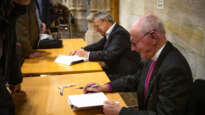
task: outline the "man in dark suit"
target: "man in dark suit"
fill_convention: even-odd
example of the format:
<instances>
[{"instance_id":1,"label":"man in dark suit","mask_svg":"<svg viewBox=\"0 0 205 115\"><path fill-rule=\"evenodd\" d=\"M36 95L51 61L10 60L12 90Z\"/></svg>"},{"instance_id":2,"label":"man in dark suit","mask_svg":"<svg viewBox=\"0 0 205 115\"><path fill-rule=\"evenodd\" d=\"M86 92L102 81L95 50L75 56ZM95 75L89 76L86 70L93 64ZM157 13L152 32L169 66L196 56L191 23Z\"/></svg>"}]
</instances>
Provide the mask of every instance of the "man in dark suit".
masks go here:
<instances>
[{"instance_id":1,"label":"man in dark suit","mask_svg":"<svg viewBox=\"0 0 205 115\"><path fill-rule=\"evenodd\" d=\"M125 75L132 74L136 72L138 68L138 64L140 61L140 57L138 53L134 52L131 51L130 46L130 42L129 40L130 36L128 32L121 26L113 22L111 15L105 12L97 12L93 17L93 23L98 32L103 36L105 36L99 42L95 43L83 48L83 49L71 52L71 55L78 55L86 58L90 61L101 61L105 62L104 70L107 73L111 80L116 79L118 78L114 77L115 76L119 76Z\"/></svg>"},{"instance_id":2,"label":"man in dark suit","mask_svg":"<svg viewBox=\"0 0 205 115\"><path fill-rule=\"evenodd\" d=\"M36 9L37 5L36 0L31 0L30 4L27 6L26 7L26 13L22 15L17 19L16 24L16 30L17 40L19 45L17 47L17 54L20 56L18 57L21 65L23 64L25 58L33 58L42 56L42 54L36 51L34 51L38 46L40 30L38 23L37 13Z\"/></svg>"},{"instance_id":3,"label":"man in dark suit","mask_svg":"<svg viewBox=\"0 0 205 115\"><path fill-rule=\"evenodd\" d=\"M16 33L15 28L16 18L20 15L26 11L26 7L23 5L28 5L30 1L31 0L0 0L0 115L14 115L15 113L14 106L11 95L6 88L10 88L11 93L14 94L15 92L20 90L20 84L22 81L22 76L20 71L20 67L17 59L16 50Z\"/></svg>"},{"instance_id":4,"label":"man in dark suit","mask_svg":"<svg viewBox=\"0 0 205 115\"><path fill-rule=\"evenodd\" d=\"M96 92L101 91L108 91L112 92L119 91L137 91L138 97L139 107L139 111L130 108L120 107L120 105L112 101L105 102L103 109L105 115L185 115L185 108L193 85L192 74L189 65L184 57L171 43L166 40L164 27L160 20L155 16L150 14L140 17L138 21L131 27L131 49L139 53L142 59L146 60L142 65L140 70L133 76L128 76L94 88L91 86L97 84L93 83L86 85L84 90L85 92L92 91Z\"/></svg>"},{"instance_id":5,"label":"man in dark suit","mask_svg":"<svg viewBox=\"0 0 205 115\"><path fill-rule=\"evenodd\" d=\"M45 22L47 30L48 29L50 29L51 19L52 18L51 15L52 9L52 5L51 0L37 0L42 2L41 3L41 4L38 5L42 8L41 11L42 9L41 13L42 17L42 21Z\"/></svg>"}]
</instances>

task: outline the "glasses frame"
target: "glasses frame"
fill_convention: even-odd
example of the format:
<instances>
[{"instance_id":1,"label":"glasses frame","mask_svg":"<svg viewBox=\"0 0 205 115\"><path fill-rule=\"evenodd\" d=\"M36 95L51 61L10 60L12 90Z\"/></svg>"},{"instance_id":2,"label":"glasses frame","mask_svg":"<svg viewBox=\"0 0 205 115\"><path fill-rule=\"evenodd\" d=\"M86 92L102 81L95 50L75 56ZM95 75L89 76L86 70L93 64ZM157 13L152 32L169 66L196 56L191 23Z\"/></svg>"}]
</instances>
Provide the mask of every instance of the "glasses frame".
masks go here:
<instances>
[{"instance_id":1,"label":"glasses frame","mask_svg":"<svg viewBox=\"0 0 205 115\"><path fill-rule=\"evenodd\" d=\"M135 43L131 42L131 46L135 46L144 38L148 35L149 35L155 32L155 30L154 30L147 32L141 37L136 41L134 42Z\"/></svg>"}]
</instances>

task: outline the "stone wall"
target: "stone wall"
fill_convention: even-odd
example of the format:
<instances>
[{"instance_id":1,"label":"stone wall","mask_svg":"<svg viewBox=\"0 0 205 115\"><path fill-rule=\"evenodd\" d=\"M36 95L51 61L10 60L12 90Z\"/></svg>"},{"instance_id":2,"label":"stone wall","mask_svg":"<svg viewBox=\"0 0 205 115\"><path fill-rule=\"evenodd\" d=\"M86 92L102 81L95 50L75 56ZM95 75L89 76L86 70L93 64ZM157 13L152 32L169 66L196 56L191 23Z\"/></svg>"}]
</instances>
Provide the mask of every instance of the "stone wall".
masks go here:
<instances>
[{"instance_id":1,"label":"stone wall","mask_svg":"<svg viewBox=\"0 0 205 115\"><path fill-rule=\"evenodd\" d=\"M167 33L167 36L168 40L172 42L184 55L187 59L191 67L193 74L194 78L201 78L205 79L205 20L204 22L205 16L205 1L203 0L125 0L120 0L120 23L128 29L129 29L134 20L138 18L141 15L148 13L152 13L156 15L164 22ZM161 8L158 7L158 1L163 1L164 6Z\"/></svg>"},{"instance_id":2,"label":"stone wall","mask_svg":"<svg viewBox=\"0 0 205 115\"><path fill-rule=\"evenodd\" d=\"M94 13L98 11L110 11L110 0L52 0L55 2L59 2L64 5L67 6L71 13L74 17L75 23L70 25L71 31L71 37L75 37L73 38L79 37L84 38L87 44L91 44L96 42L100 40L103 37L97 32L93 26L92 21L91 19Z\"/></svg>"},{"instance_id":3,"label":"stone wall","mask_svg":"<svg viewBox=\"0 0 205 115\"><path fill-rule=\"evenodd\" d=\"M71 32L70 35L72 37L77 38L79 37L84 38L86 32L88 28L88 23L86 18L88 14L89 4L88 5L89 0L54 0L52 1L57 1L59 2L68 8L71 14L73 15L74 19L74 25L72 22L70 25Z\"/></svg>"},{"instance_id":4,"label":"stone wall","mask_svg":"<svg viewBox=\"0 0 205 115\"><path fill-rule=\"evenodd\" d=\"M98 42L102 37L96 30L93 25L93 24L92 20L91 20L94 14L98 11L105 11L109 12L110 10L110 6L109 8L110 2L109 0L89 0L89 4L90 2L89 6L90 6L89 10L89 14L87 18L88 22L88 29L85 34L85 40L88 45L91 44Z\"/></svg>"},{"instance_id":5,"label":"stone wall","mask_svg":"<svg viewBox=\"0 0 205 115\"><path fill-rule=\"evenodd\" d=\"M124 27L129 31L129 30L131 26L138 17L144 15L144 1L142 0L120 0L119 15L120 24Z\"/></svg>"}]
</instances>

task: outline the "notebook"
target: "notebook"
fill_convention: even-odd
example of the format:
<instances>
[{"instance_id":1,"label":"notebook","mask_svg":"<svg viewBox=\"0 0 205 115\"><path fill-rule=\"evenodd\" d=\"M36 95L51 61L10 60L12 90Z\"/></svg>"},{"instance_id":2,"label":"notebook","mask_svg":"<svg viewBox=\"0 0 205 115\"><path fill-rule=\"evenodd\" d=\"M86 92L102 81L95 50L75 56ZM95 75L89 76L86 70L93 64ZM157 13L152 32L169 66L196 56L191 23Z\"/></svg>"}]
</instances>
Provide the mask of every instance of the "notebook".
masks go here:
<instances>
[{"instance_id":1,"label":"notebook","mask_svg":"<svg viewBox=\"0 0 205 115\"><path fill-rule=\"evenodd\" d=\"M55 60L56 63L62 63L60 64L70 65L82 62L87 59L85 59L85 58L77 56L78 55L72 56L59 55Z\"/></svg>"},{"instance_id":2,"label":"notebook","mask_svg":"<svg viewBox=\"0 0 205 115\"><path fill-rule=\"evenodd\" d=\"M102 107L105 101L109 100L108 99L104 94L105 93L100 92L98 93L92 93L84 94L76 95L72 95L68 96L68 102L70 105L71 109L75 111L75 110L90 109L97 107Z\"/></svg>"}]
</instances>

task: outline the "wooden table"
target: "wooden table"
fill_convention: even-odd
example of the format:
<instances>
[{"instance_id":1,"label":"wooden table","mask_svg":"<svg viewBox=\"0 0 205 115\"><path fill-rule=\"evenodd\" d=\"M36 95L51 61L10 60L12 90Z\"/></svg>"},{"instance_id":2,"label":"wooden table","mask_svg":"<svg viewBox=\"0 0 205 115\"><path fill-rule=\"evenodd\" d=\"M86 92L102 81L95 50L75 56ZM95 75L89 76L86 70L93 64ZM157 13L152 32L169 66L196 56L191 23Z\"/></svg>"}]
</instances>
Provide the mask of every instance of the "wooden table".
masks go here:
<instances>
[{"instance_id":1,"label":"wooden table","mask_svg":"<svg viewBox=\"0 0 205 115\"><path fill-rule=\"evenodd\" d=\"M17 95L14 99L16 104L17 115L89 115L104 114L99 109L91 110L83 110L75 112L72 111L68 103L67 102L67 96L69 95L80 94L84 93L82 89L76 89L76 87L83 86L90 82L95 82L101 84L103 84L109 81L109 80L104 72L94 72L92 73L71 74L65 75L56 76L42 77L25 77L22 84L22 90L26 92L25 93L21 93ZM117 93L106 93L107 98L110 100L121 102L120 103L121 106L126 106L120 95ZM58 86L61 86L67 84L71 84L73 83L77 84L76 85L76 86L64 89L64 92L63 96L60 96Z\"/></svg>"},{"instance_id":2,"label":"wooden table","mask_svg":"<svg viewBox=\"0 0 205 115\"><path fill-rule=\"evenodd\" d=\"M29 59L26 59L22 67L22 72L24 75L33 74L39 75L42 74L61 74L76 73L91 72L95 72L102 71L102 69L98 62L85 62L77 64L70 66L65 65L56 63L54 61L58 55L62 54L63 55L69 55L69 52L73 50L80 49L81 47L86 45L86 44L83 39L63 39L63 48L47 49L39 49L36 51L43 52L43 56L41 57Z\"/></svg>"}]
</instances>

